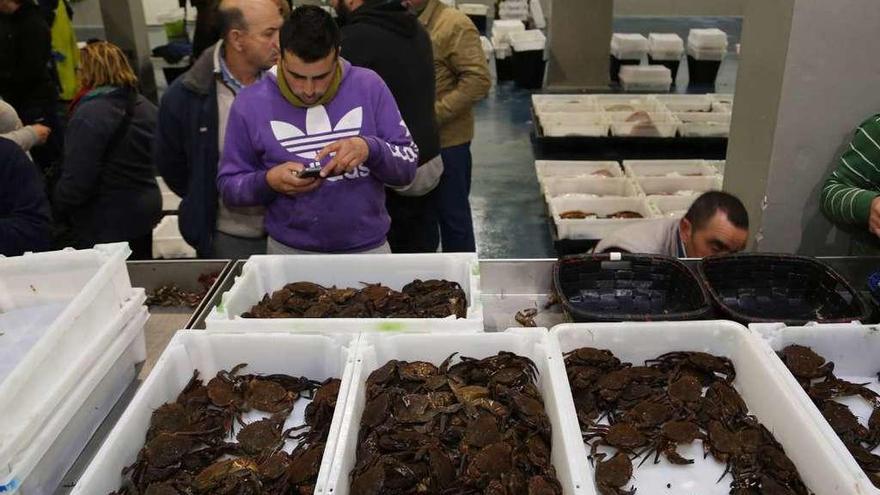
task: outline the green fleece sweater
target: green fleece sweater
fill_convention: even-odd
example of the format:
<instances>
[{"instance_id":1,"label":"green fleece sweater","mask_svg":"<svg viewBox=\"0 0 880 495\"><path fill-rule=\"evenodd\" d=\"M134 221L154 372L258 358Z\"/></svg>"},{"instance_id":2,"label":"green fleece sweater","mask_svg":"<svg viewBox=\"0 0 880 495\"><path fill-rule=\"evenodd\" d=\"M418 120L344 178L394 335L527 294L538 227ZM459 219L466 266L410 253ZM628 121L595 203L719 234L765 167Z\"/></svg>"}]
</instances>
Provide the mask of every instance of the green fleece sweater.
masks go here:
<instances>
[{"instance_id":1,"label":"green fleece sweater","mask_svg":"<svg viewBox=\"0 0 880 495\"><path fill-rule=\"evenodd\" d=\"M825 183L821 197L821 207L826 216L835 223L854 226L867 226L872 201L880 195L880 113L866 120L856 129L853 139L842 155L838 166Z\"/></svg>"}]
</instances>

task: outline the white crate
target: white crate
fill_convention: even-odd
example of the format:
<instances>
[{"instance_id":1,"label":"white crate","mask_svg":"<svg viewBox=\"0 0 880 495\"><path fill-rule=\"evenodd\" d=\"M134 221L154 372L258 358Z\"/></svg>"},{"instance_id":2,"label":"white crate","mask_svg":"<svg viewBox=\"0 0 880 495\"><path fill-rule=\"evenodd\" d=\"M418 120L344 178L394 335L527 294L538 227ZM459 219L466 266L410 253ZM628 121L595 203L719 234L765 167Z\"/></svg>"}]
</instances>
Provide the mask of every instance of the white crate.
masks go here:
<instances>
[{"instance_id":1,"label":"white crate","mask_svg":"<svg viewBox=\"0 0 880 495\"><path fill-rule=\"evenodd\" d=\"M597 240L602 239L621 228L655 221L654 212L644 197L626 198L596 198L559 197L550 199L550 210L556 225L558 239L578 239ZM633 211L643 215L643 219L563 219L559 217L562 212L578 210L588 213L594 213L600 216L606 216L621 211Z\"/></svg>"},{"instance_id":2,"label":"white crate","mask_svg":"<svg viewBox=\"0 0 880 495\"><path fill-rule=\"evenodd\" d=\"M462 3L457 5L457 9L463 13L467 15L476 16L488 16L489 6L481 4L466 3Z\"/></svg>"},{"instance_id":3,"label":"white crate","mask_svg":"<svg viewBox=\"0 0 880 495\"><path fill-rule=\"evenodd\" d=\"M706 95L676 95L656 95L655 99L670 111L675 113L680 112L710 112L712 104L712 99Z\"/></svg>"},{"instance_id":4,"label":"white crate","mask_svg":"<svg viewBox=\"0 0 880 495\"><path fill-rule=\"evenodd\" d=\"M323 477L333 461L334 446L339 433L343 407L346 402L352 368L353 347L358 339L357 335L234 334L207 333L202 331L179 331L175 335L75 487L73 495L88 495L108 493L119 488L122 482L121 470L134 462L144 443L152 412L165 403L174 401L193 375L193 370L198 369L205 382L222 369L228 370L240 363L249 363L242 373L271 374L277 373L314 379L339 378L342 382L318 478ZM305 405L309 401L299 400L285 426L302 424ZM255 411L245 415L244 420L249 422L264 416ZM284 449L289 452L297 442L288 439Z\"/></svg>"},{"instance_id":5,"label":"white crate","mask_svg":"<svg viewBox=\"0 0 880 495\"><path fill-rule=\"evenodd\" d=\"M152 258L170 259L193 258L197 257L196 250L185 241L180 233L178 221L178 216L172 215L168 215L163 218L153 231L152 246Z\"/></svg>"},{"instance_id":6,"label":"white crate","mask_svg":"<svg viewBox=\"0 0 880 495\"><path fill-rule=\"evenodd\" d=\"M484 358L505 350L529 358L536 364L538 371L538 384L552 428L551 460L565 493L569 495L594 494L583 478L584 470L569 461L580 449L580 433L565 419L574 416L573 403L565 389L559 390L560 376L551 374L550 365L560 357L548 354L547 329L514 329L506 332L469 335L397 335L385 336L363 335L359 345L358 357L346 406L335 458L326 487L319 484L317 492L338 495L348 495L350 474L355 464L361 418L365 404L365 381L371 372L392 359L429 361L438 365L455 351L466 357Z\"/></svg>"},{"instance_id":7,"label":"white crate","mask_svg":"<svg viewBox=\"0 0 880 495\"><path fill-rule=\"evenodd\" d=\"M640 34L618 33L613 33L610 45L610 54L620 60L639 60L648 52L648 39Z\"/></svg>"},{"instance_id":8,"label":"white crate","mask_svg":"<svg viewBox=\"0 0 880 495\"><path fill-rule=\"evenodd\" d=\"M705 121L701 122L684 122L679 125L679 134L683 137L700 137L704 138L713 137L728 137L730 133L731 123L718 121Z\"/></svg>"},{"instance_id":9,"label":"white crate","mask_svg":"<svg viewBox=\"0 0 880 495\"><path fill-rule=\"evenodd\" d=\"M600 112L601 110L596 103L595 99L588 95L532 95L532 102L536 113L540 116L546 113L571 113Z\"/></svg>"},{"instance_id":10,"label":"white crate","mask_svg":"<svg viewBox=\"0 0 880 495\"><path fill-rule=\"evenodd\" d=\"M539 115L539 121L542 128L544 136L551 137L582 136L589 136L594 137L607 136L610 124L606 114L602 113L548 113Z\"/></svg>"},{"instance_id":11,"label":"white crate","mask_svg":"<svg viewBox=\"0 0 880 495\"><path fill-rule=\"evenodd\" d=\"M606 172L612 176L609 178L624 177L619 163L615 161L555 161L537 160L535 164L536 173L539 183L551 178L564 177L570 178L575 177L604 178L604 175L597 175Z\"/></svg>"},{"instance_id":12,"label":"white crate","mask_svg":"<svg viewBox=\"0 0 880 495\"><path fill-rule=\"evenodd\" d=\"M608 178L558 177L545 179L541 184L543 194L549 198L570 195L581 195L601 197L629 197L638 196L640 192L637 186L629 178Z\"/></svg>"},{"instance_id":13,"label":"white crate","mask_svg":"<svg viewBox=\"0 0 880 495\"><path fill-rule=\"evenodd\" d=\"M645 122L615 122L611 124L611 135L618 137L651 137L674 138L680 124L677 122L654 121L649 123Z\"/></svg>"},{"instance_id":14,"label":"white crate","mask_svg":"<svg viewBox=\"0 0 880 495\"><path fill-rule=\"evenodd\" d=\"M868 383L867 387L880 393L880 385L877 381L878 357L880 353L880 327L854 324L811 325L803 327L786 327L781 324L752 324L750 329L762 336L770 357L776 368L776 374L784 379L793 390L802 408L811 413L815 423L839 459L843 462L850 478L849 491L842 490L833 493L880 494L880 489L876 488L855 461L839 438L782 362L774 354L792 343L807 346L827 360L835 362L834 373L839 378L857 383ZM838 401L849 407L865 426L873 410L862 399L847 397ZM880 455L880 448L873 450L873 454Z\"/></svg>"},{"instance_id":15,"label":"white crate","mask_svg":"<svg viewBox=\"0 0 880 495\"><path fill-rule=\"evenodd\" d=\"M696 176L711 176L716 174L716 170L710 166L703 160L624 160L623 167L626 175L630 177L673 177Z\"/></svg>"},{"instance_id":16,"label":"white crate","mask_svg":"<svg viewBox=\"0 0 880 495\"><path fill-rule=\"evenodd\" d=\"M727 54L726 48L701 48L688 44L687 49L687 54L696 60L701 61L722 61Z\"/></svg>"},{"instance_id":17,"label":"white crate","mask_svg":"<svg viewBox=\"0 0 880 495\"><path fill-rule=\"evenodd\" d=\"M682 218L699 195L683 195L681 196L648 196L648 201L658 214L664 217Z\"/></svg>"},{"instance_id":18,"label":"white crate","mask_svg":"<svg viewBox=\"0 0 880 495\"><path fill-rule=\"evenodd\" d=\"M728 38L725 32L717 28L700 29L694 28L689 31L688 40L688 45L699 48L712 49L722 49L726 51L728 44Z\"/></svg>"},{"instance_id":19,"label":"white crate","mask_svg":"<svg viewBox=\"0 0 880 495\"><path fill-rule=\"evenodd\" d=\"M648 37L649 46L648 47L648 52L652 59L661 61L674 60L679 60L682 56L684 52L684 43L681 37L673 33L650 33Z\"/></svg>"},{"instance_id":20,"label":"white crate","mask_svg":"<svg viewBox=\"0 0 880 495\"><path fill-rule=\"evenodd\" d=\"M628 112L630 113L642 111L660 111L664 110L661 104L652 96L616 95L602 94L600 95L595 95L595 101L601 109L607 112Z\"/></svg>"},{"instance_id":21,"label":"white crate","mask_svg":"<svg viewBox=\"0 0 880 495\"><path fill-rule=\"evenodd\" d=\"M719 175L723 176L726 168L726 160L708 160L705 162L709 165L714 167Z\"/></svg>"},{"instance_id":22,"label":"white crate","mask_svg":"<svg viewBox=\"0 0 880 495\"><path fill-rule=\"evenodd\" d=\"M134 317L122 325L123 329L112 344L103 352L94 366L81 376L69 395L46 423L21 456L12 470L13 475L0 481L0 491L25 495L39 495L53 493L60 487L63 478L124 392L135 379L137 363L144 361L146 354L144 327L149 315L146 307L132 300L132 305L136 312Z\"/></svg>"},{"instance_id":23,"label":"white crate","mask_svg":"<svg viewBox=\"0 0 880 495\"><path fill-rule=\"evenodd\" d=\"M181 198L174 193L167 185L162 177L157 176L156 180L158 184L162 198L162 211L177 211L181 202Z\"/></svg>"},{"instance_id":24,"label":"white crate","mask_svg":"<svg viewBox=\"0 0 880 495\"><path fill-rule=\"evenodd\" d=\"M669 195L688 196L702 193L714 190L720 190L722 186L722 180L717 176L711 176L689 177L637 177L635 180L643 192L648 196L663 195Z\"/></svg>"},{"instance_id":25,"label":"white crate","mask_svg":"<svg viewBox=\"0 0 880 495\"><path fill-rule=\"evenodd\" d=\"M97 245L92 249L29 254L13 258L0 258L0 323L4 332L0 339L0 397L4 398L0 403L0 441L0 478L9 477L17 458L32 440L83 374L95 364L101 352L122 330L122 325L113 327L114 319L125 311L126 303L140 295L132 289L125 262L130 252L126 244Z\"/></svg>"},{"instance_id":26,"label":"white crate","mask_svg":"<svg viewBox=\"0 0 880 495\"><path fill-rule=\"evenodd\" d=\"M620 67L619 76L624 91L663 92L668 92L673 82L673 80L670 69L662 65L627 65Z\"/></svg>"},{"instance_id":27,"label":"white crate","mask_svg":"<svg viewBox=\"0 0 880 495\"><path fill-rule=\"evenodd\" d=\"M773 434L797 468L808 488L818 494L854 494L848 473L842 462L824 439L809 413L802 407L790 385L781 378L756 337L739 324L723 321L698 322L626 323L560 325L551 330L551 336L558 340L559 351L566 352L585 346L611 350L619 359L637 365L667 352L680 351L700 351L728 357L732 360L737 372L733 385L741 395L749 409ZM648 462L634 470L630 485L634 484L639 492L678 495L698 493L702 495L728 494L730 476L717 483L726 467L710 458L703 459L702 445L695 443L678 448L683 457L695 459L695 463L684 467L671 465L663 459L658 465ZM589 484L594 479L593 469L588 460L586 447L582 446L576 458L571 459L574 465L583 467ZM552 364L556 367L556 375L566 376L563 363L558 360ZM565 419L570 422L569 430L578 425L574 413Z\"/></svg>"},{"instance_id":28,"label":"white crate","mask_svg":"<svg viewBox=\"0 0 880 495\"><path fill-rule=\"evenodd\" d=\"M246 262L240 275L229 292L223 294L221 304L213 309L206 320L207 331L251 332L255 331L345 333L368 331L388 332L401 331L420 332L437 329L448 331L483 332L483 311L480 296L479 262L475 254L451 253L442 254L350 255L333 255L253 256ZM459 283L467 296L468 303L467 318L459 319L454 316L442 319L373 318L367 319L334 318L316 319L272 319L240 318L241 314L248 311L265 296L293 282L308 281L328 287L349 288L363 288L362 283L380 283L397 291L414 280L443 279Z\"/></svg>"}]
</instances>

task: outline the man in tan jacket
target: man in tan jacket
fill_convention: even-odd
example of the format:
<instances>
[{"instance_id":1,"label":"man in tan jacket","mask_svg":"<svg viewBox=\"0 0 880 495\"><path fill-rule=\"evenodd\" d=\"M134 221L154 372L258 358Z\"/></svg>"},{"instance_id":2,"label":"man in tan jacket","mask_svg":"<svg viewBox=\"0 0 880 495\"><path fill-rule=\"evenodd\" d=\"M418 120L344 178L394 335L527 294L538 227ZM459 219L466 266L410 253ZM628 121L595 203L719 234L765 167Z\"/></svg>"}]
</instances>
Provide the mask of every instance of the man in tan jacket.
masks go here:
<instances>
[{"instance_id":1,"label":"man in tan jacket","mask_svg":"<svg viewBox=\"0 0 880 495\"><path fill-rule=\"evenodd\" d=\"M443 252L472 252L476 251L471 213L468 197L470 191L472 160L470 145L474 135L474 120L472 108L477 102L486 97L491 86L490 74L477 29L469 18L459 11L444 4L439 0L405 0L418 12L420 21L426 26L433 44L436 85L435 111L440 127L441 153L444 164L444 172L437 190L438 212Z\"/></svg>"}]
</instances>

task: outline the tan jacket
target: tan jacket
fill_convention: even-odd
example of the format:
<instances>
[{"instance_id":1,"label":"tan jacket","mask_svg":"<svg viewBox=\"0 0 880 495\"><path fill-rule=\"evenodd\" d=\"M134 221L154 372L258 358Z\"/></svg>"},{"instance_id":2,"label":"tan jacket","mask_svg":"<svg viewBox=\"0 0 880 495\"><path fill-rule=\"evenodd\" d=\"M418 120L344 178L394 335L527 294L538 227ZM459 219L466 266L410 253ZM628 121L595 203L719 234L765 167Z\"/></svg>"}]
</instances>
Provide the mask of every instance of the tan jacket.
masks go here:
<instances>
[{"instance_id":1,"label":"tan jacket","mask_svg":"<svg viewBox=\"0 0 880 495\"><path fill-rule=\"evenodd\" d=\"M436 114L440 128L441 147L446 148L470 142L474 135L474 121L472 107L480 100L486 97L491 86L490 74L477 29L467 16L459 11L444 4L438 0L430 0L419 18L430 34L434 51L434 61L437 95L435 105Z\"/></svg>"}]
</instances>

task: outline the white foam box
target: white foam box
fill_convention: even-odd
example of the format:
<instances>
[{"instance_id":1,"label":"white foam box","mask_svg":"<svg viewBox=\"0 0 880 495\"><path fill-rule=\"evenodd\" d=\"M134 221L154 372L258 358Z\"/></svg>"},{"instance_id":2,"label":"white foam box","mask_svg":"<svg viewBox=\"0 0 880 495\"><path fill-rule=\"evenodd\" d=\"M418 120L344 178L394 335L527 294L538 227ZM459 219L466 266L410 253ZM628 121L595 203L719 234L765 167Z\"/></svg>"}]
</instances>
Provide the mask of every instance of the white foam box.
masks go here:
<instances>
[{"instance_id":1,"label":"white foam box","mask_svg":"<svg viewBox=\"0 0 880 495\"><path fill-rule=\"evenodd\" d=\"M162 177L157 176L156 180L158 184L162 198L162 211L177 211L181 202L181 198L174 193L167 185Z\"/></svg>"},{"instance_id":2,"label":"white foam box","mask_svg":"<svg viewBox=\"0 0 880 495\"><path fill-rule=\"evenodd\" d=\"M324 476L332 463L335 443L338 437L342 414L351 380L354 347L359 337L355 335L300 335L271 333L253 334L222 334L183 330L176 333L166 348L75 487L73 495L89 495L109 493L119 488L123 481L121 469L134 463L140 450L143 446L153 411L165 403L174 401L192 377L194 370L198 370L202 379L206 382L215 376L218 371L231 369L241 362L249 365L240 372L246 374L287 374L293 376L303 376L320 381L330 378L338 378L342 380L329 434L321 464L319 479ZM303 423L304 410L309 401L300 399L285 424L285 428ZM242 418L247 423L269 416L252 410ZM284 450L290 452L296 445L296 440L286 440Z\"/></svg>"},{"instance_id":3,"label":"white foam box","mask_svg":"<svg viewBox=\"0 0 880 495\"><path fill-rule=\"evenodd\" d=\"M627 33L613 33L610 44L610 54L620 60L639 60L648 52L648 39L641 34Z\"/></svg>"},{"instance_id":4,"label":"white foam box","mask_svg":"<svg viewBox=\"0 0 880 495\"><path fill-rule=\"evenodd\" d=\"M466 3L462 3L457 5L457 9L463 13L467 15L476 16L488 16L489 6L481 4Z\"/></svg>"},{"instance_id":5,"label":"white foam box","mask_svg":"<svg viewBox=\"0 0 880 495\"><path fill-rule=\"evenodd\" d=\"M731 120L731 113L727 112L680 112L675 114L680 121L679 132L682 137L725 137L729 135Z\"/></svg>"},{"instance_id":6,"label":"white foam box","mask_svg":"<svg viewBox=\"0 0 880 495\"><path fill-rule=\"evenodd\" d=\"M594 98L588 95L532 95L532 101L536 114L541 115L545 113L591 113L600 112L601 110L597 105Z\"/></svg>"},{"instance_id":7,"label":"white foam box","mask_svg":"<svg viewBox=\"0 0 880 495\"><path fill-rule=\"evenodd\" d=\"M582 195L600 197L632 197L641 194L638 188L629 178L605 178L560 177L545 179L541 184L544 195L549 198L570 195Z\"/></svg>"},{"instance_id":8,"label":"white foam box","mask_svg":"<svg viewBox=\"0 0 880 495\"><path fill-rule=\"evenodd\" d=\"M609 131L610 123L605 113L545 113L539 115L539 121L545 137L560 137L575 136L596 137L607 136Z\"/></svg>"},{"instance_id":9,"label":"white foam box","mask_svg":"<svg viewBox=\"0 0 880 495\"><path fill-rule=\"evenodd\" d=\"M749 327L762 337L768 353L777 370L777 374L784 379L795 394L802 408L811 414L815 424L843 464L848 474L846 489L828 493L867 494L880 494L880 490L874 486L816 407L775 353L792 344L807 346L827 360L834 362L834 373L836 377L856 383L868 383L867 387L880 394L880 385L877 380L877 372L880 367L880 327L855 324L836 324L820 325L814 324L802 327L786 327L781 324L754 324ZM859 397L845 397L837 400L849 407L865 427L872 412L870 405ZM880 447L871 452L880 456Z\"/></svg>"},{"instance_id":10,"label":"white foam box","mask_svg":"<svg viewBox=\"0 0 880 495\"><path fill-rule=\"evenodd\" d=\"M384 332L421 332L439 329L447 331L483 332L483 313L480 288L479 261L474 253L359 255L334 255L252 256L245 264L231 289L222 295L221 303L211 311L206 320L207 331L248 332L260 331L277 332L319 332L323 333ZM349 288L362 288L364 283L380 283L397 291L417 279L439 279L458 282L465 293L468 301L467 318L458 319L454 315L444 319L381 318L363 319L339 318L311 319L269 319L241 318L241 314L248 311L266 295L275 292L289 283L305 281L319 284L326 287Z\"/></svg>"},{"instance_id":11,"label":"white foam box","mask_svg":"<svg viewBox=\"0 0 880 495\"><path fill-rule=\"evenodd\" d=\"M452 353L479 359L495 355L502 350L532 359L538 370L537 385L541 393L552 430L551 460L566 495L592 494L583 479L584 470L573 469L570 460L580 449L580 434L565 418L574 416L570 395L560 391L561 377L550 373L551 364L560 358L548 352L547 329L521 328L504 332L466 335L433 334L425 335L395 335L389 336L363 335L358 347L358 355L344 415L335 457L326 486L318 486L317 493L340 495L348 495L350 474L355 464L359 430L365 403L365 382L370 373L390 360L429 361L439 366Z\"/></svg>"},{"instance_id":12,"label":"white foam box","mask_svg":"<svg viewBox=\"0 0 880 495\"><path fill-rule=\"evenodd\" d=\"M813 493L826 495L847 493L852 494L849 476L837 454L831 449L814 422L811 414L804 409L791 388L779 374L758 339L745 328L735 323L723 321L689 322L582 324L559 325L551 330L551 336L557 340L558 350L564 353L583 347L607 349L622 361L639 365L664 353L680 351L699 351L727 357L733 362L737 373L733 386L742 396L750 412L775 436L797 468L804 482ZM663 458L656 466L652 460L634 469L633 477L626 487L635 486L639 493L678 495L720 495L729 493L730 475L717 482L726 467L711 457L704 459L700 441L687 446L680 446L678 450L683 457L694 459L695 463L687 466L672 466ZM588 483L594 482L594 469L588 460L588 447L583 446L571 462L585 471ZM563 363L558 359L553 364L568 386ZM565 419L571 423L567 430L577 426L577 416L571 414Z\"/></svg>"},{"instance_id":13,"label":"white foam box","mask_svg":"<svg viewBox=\"0 0 880 495\"><path fill-rule=\"evenodd\" d=\"M722 61L725 57L727 52L726 47L722 48L706 48L698 47L688 44L687 49L687 54L696 60L701 61Z\"/></svg>"},{"instance_id":14,"label":"white foam box","mask_svg":"<svg viewBox=\"0 0 880 495\"><path fill-rule=\"evenodd\" d=\"M136 314L126 323L121 321L122 330L111 345L103 351L94 366L78 378L78 382L21 456L13 469L14 475L0 482L0 492L24 495L40 495L54 493L60 488L63 478L122 395L133 382L136 376L136 364L145 360L146 356L144 329L149 314L142 300L130 303Z\"/></svg>"},{"instance_id":15,"label":"white foam box","mask_svg":"<svg viewBox=\"0 0 880 495\"><path fill-rule=\"evenodd\" d=\"M695 176L711 176L716 174L716 170L710 166L703 160L624 160L623 167L626 175L630 177L672 177Z\"/></svg>"},{"instance_id":16,"label":"white foam box","mask_svg":"<svg viewBox=\"0 0 880 495\"><path fill-rule=\"evenodd\" d=\"M619 72L619 77L624 91L661 92L668 92L673 82L670 68L660 65L623 65Z\"/></svg>"},{"instance_id":17,"label":"white foam box","mask_svg":"<svg viewBox=\"0 0 880 495\"><path fill-rule=\"evenodd\" d=\"M635 180L643 192L649 196L671 195L688 196L702 193L713 190L720 190L722 186L722 179L717 176L701 176L699 177L636 177Z\"/></svg>"},{"instance_id":18,"label":"white foam box","mask_svg":"<svg viewBox=\"0 0 880 495\"><path fill-rule=\"evenodd\" d=\"M619 178L624 176L619 163L615 161L559 161L537 160L535 164L536 173L539 183L549 179L562 177L569 178L579 177L600 179L605 177L605 173L610 174L611 178Z\"/></svg>"},{"instance_id":19,"label":"white foam box","mask_svg":"<svg viewBox=\"0 0 880 495\"><path fill-rule=\"evenodd\" d=\"M602 94L594 96L597 104L603 111L610 112L628 112L630 113L642 111L660 111L664 110L662 106L654 96L644 95L640 96L630 95L623 95Z\"/></svg>"},{"instance_id":20,"label":"white foam box","mask_svg":"<svg viewBox=\"0 0 880 495\"><path fill-rule=\"evenodd\" d=\"M0 395L0 449L0 479L12 479L21 457L84 374L95 365L104 349L121 333L123 325L114 325L115 320L126 311L127 304L133 299L144 298L143 292L132 289L125 263L130 251L125 243L96 246L87 250L71 250L31 254L10 258L0 257Z\"/></svg>"},{"instance_id":21,"label":"white foam box","mask_svg":"<svg viewBox=\"0 0 880 495\"><path fill-rule=\"evenodd\" d=\"M719 48L726 51L728 44L728 38L725 32L717 28L710 28L704 29L694 28L689 31L688 40L688 45L698 48Z\"/></svg>"},{"instance_id":22,"label":"white foam box","mask_svg":"<svg viewBox=\"0 0 880 495\"><path fill-rule=\"evenodd\" d=\"M692 204L700 195L678 195L676 196L648 196L647 199L649 203L655 210L658 215L665 217L672 217L679 218L683 217Z\"/></svg>"},{"instance_id":23,"label":"white foam box","mask_svg":"<svg viewBox=\"0 0 880 495\"><path fill-rule=\"evenodd\" d=\"M519 52L539 50L543 50L546 43L546 38L542 31L535 29L533 30L519 31L509 33L510 43L515 52Z\"/></svg>"},{"instance_id":24,"label":"white foam box","mask_svg":"<svg viewBox=\"0 0 880 495\"><path fill-rule=\"evenodd\" d=\"M174 215L169 215L162 218L159 224L153 229L152 250L152 258L171 259L194 258L197 256L195 249L186 242L182 236L179 229L178 216Z\"/></svg>"},{"instance_id":25,"label":"white foam box","mask_svg":"<svg viewBox=\"0 0 880 495\"><path fill-rule=\"evenodd\" d=\"M712 99L706 95L686 95L670 94L668 95L656 95L653 97L668 110L674 113L681 112L710 112L712 104Z\"/></svg>"},{"instance_id":26,"label":"white foam box","mask_svg":"<svg viewBox=\"0 0 880 495\"><path fill-rule=\"evenodd\" d=\"M557 229L557 235L559 239L575 239L598 240L603 238L621 228L655 221L655 214L644 197L624 198L583 198L571 197L564 197L550 198L550 210ZM561 213L575 210L605 216L622 211L633 211L643 215L643 219L563 219L559 217Z\"/></svg>"},{"instance_id":27,"label":"white foam box","mask_svg":"<svg viewBox=\"0 0 880 495\"><path fill-rule=\"evenodd\" d=\"M684 52L684 43L681 37L673 33L650 33L648 37L648 54L655 60L667 61L670 60L679 60L682 56Z\"/></svg>"}]
</instances>

